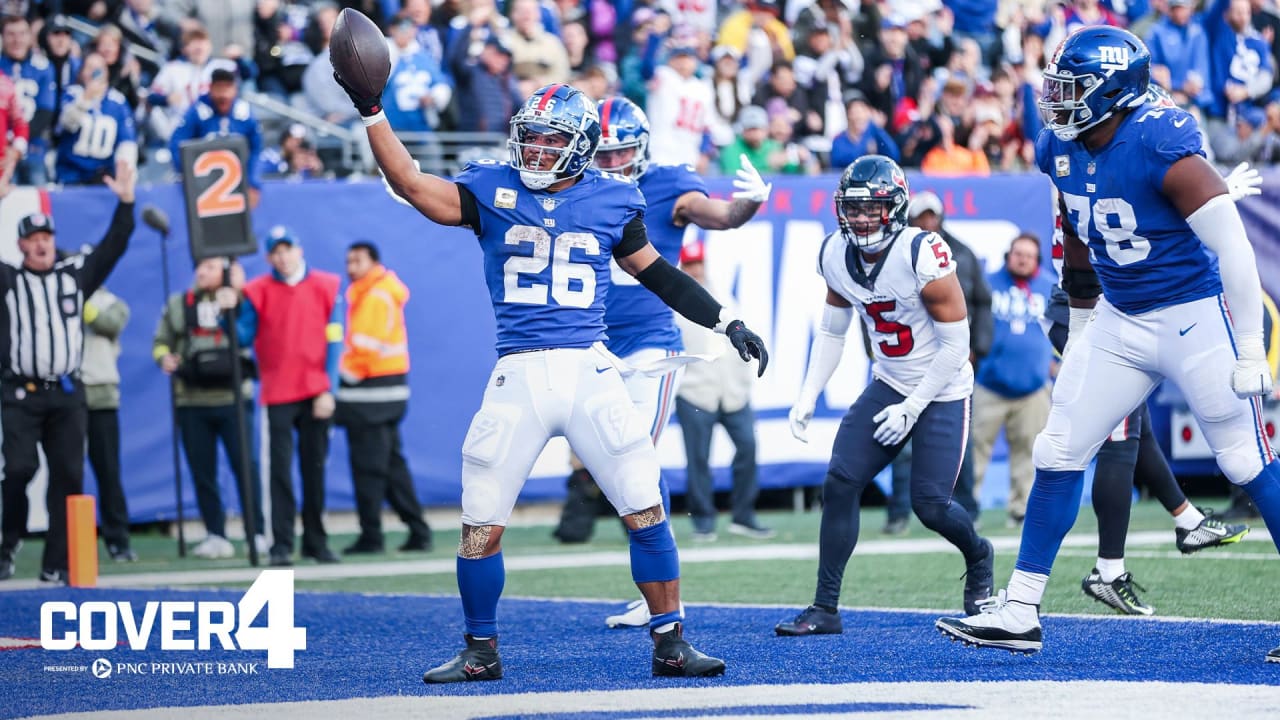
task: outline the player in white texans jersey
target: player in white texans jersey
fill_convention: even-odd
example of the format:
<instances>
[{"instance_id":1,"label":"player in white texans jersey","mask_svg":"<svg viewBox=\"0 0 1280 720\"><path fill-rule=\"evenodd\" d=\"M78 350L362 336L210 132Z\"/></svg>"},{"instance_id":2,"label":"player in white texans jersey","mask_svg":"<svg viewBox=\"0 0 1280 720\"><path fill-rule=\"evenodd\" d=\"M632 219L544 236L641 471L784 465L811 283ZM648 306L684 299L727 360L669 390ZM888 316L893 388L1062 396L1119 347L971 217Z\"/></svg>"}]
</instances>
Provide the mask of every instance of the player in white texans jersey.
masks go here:
<instances>
[{"instance_id":1,"label":"player in white texans jersey","mask_svg":"<svg viewBox=\"0 0 1280 720\"><path fill-rule=\"evenodd\" d=\"M1262 295L1254 253L1225 182L1204 157L1199 130L1192 115L1148 101L1151 55L1140 39L1123 29L1096 25L1073 32L1060 44L1044 73L1044 92L1039 105L1047 125L1037 141L1036 162L1058 188L1064 235L1063 285L1070 301L1069 333L1048 422L1034 444L1036 478L1029 500L1017 562L1009 586L971 618L940 618L935 625L945 635L972 645L1031 653L1043 646L1039 607L1054 559L1078 513L1085 469L1107 436L1165 378L1179 386L1224 475L1248 492L1280 550L1280 472L1262 421L1260 398L1270 393L1273 383L1263 344ZM1280 647L1266 657L1280 662Z\"/></svg>"},{"instance_id":2,"label":"player in white texans jersey","mask_svg":"<svg viewBox=\"0 0 1280 720\"><path fill-rule=\"evenodd\" d=\"M722 308L697 283L664 260L648 242L643 221L644 201L634 181L590 168L601 138L596 104L568 85L552 84L533 93L511 118L510 162L469 164L454 182L419 171L381 112L381 86L372 97L355 90L334 72L366 123L374 155L394 192L440 225L471 227L484 254L485 276L497 320L499 357L462 447L462 527L456 573L464 612L466 647L455 658L424 673L423 682L438 683L499 679L503 672L497 646L497 607L505 579L500 539L520 490L549 437L564 435L629 528L632 575L651 610L652 672L656 676L707 676L723 674L726 663L695 650L683 637L678 551L659 497L657 453L623 383L617 358L605 348L604 299L610 285L610 257L676 310L697 323L724 332L744 361L758 357L762 373L768 360L761 340L738 320L720 317Z\"/></svg>"},{"instance_id":3,"label":"player in white texans jersey","mask_svg":"<svg viewBox=\"0 0 1280 720\"><path fill-rule=\"evenodd\" d=\"M966 569L962 604L969 612L992 591L994 553L991 543L977 535L968 513L951 499L966 444L974 376L969 360L969 331L966 306L949 245L938 234L906 227L909 190L903 171L889 158L873 154L857 159L844 171L834 196L839 231L824 238L817 266L827 285L827 297L800 394L789 416L794 436L807 443L807 428L820 393L838 366L856 307L873 345L872 381L848 411L838 428L824 485L817 588L812 606L774 627L777 635L798 636L843 633L838 604L844 573L858 538L861 495L872 479L898 455L907 441L913 441L910 487L912 509L925 526L943 536L963 553Z\"/></svg>"},{"instance_id":4,"label":"player in white texans jersey","mask_svg":"<svg viewBox=\"0 0 1280 720\"><path fill-rule=\"evenodd\" d=\"M629 177L637 182L646 202L646 227L653 247L670 263L677 264L688 224L712 230L736 229L749 221L768 199L771 188L745 158L734 182L736 189L732 200L710 199L703 179L689 165L663 165L650 162L651 133L646 113L628 99L619 96L602 99L598 105L602 134L595 167ZM616 266L606 303L607 347L633 367L642 367L683 350L682 338L669 306ZM681 373L679 369L659 375L636 372L626 378L628 389L649 430L655 446L670 417ZM646 626L649 622L647 604L638 600L630 604L625 613L609 616L605 623L611 627ZM663 504L670 513L669 492L662 480ZM750 534L756 527L739 527L739 533Z\"/></svg>"}]
</instances>

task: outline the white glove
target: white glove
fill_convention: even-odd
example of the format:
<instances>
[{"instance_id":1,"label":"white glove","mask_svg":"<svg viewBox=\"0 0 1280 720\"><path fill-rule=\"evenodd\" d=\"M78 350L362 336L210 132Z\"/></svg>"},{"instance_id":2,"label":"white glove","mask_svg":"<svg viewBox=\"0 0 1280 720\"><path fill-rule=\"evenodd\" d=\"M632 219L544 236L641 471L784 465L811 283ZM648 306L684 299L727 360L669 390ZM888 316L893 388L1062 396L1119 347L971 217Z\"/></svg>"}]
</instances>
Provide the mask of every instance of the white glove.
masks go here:
<instances>
[{"instance_id":1,"label":"white glove","mask_svg":"<svg viewBox=\"0 0 1280 720\"><path fill-rule=\"evenodd\" d=\"M1260 189L1263 179L1257 170L1246 161L1240 163L1224 178L1231 200L1237 202L1246 196L1260 195L1262 191Z\"/></svg>"},{"instance_id":2,"label":"white glove","mask_svg":"<svg viewBox=\"0 0 1280 720\"><path fill-rule=\"evenodd\" d=\"M1245 399L1257 396L1265 396L1271 393L1273 386L1271 371L1263 345L1261 333L1237 334L1237 350L1238 358L1233 369L1231 384L1233 390L1239 398Z\"/></svg>"},{"instance_id":3,"label":"white glove","mask_svg":"<svg viewBox=\"0 0 1280 720\"><path fill-rule=\"evenodd\" d=\"M789 414L790 429L793 436L800 441L807 443L807 427L815 411L815 402L802 398L796 402Z\"/></svg>"},{"instance_id":4,"label":"white glove","mask_svg":"<svg viewBox=\"0 0 1280 720\"><path fill-rule=\"evenodd\" d=\"M767 202L771 192L772 184L766 184L757 170L753 166L745 153L740 155L741 166L737 172L737 179L733 181L734 187L739 189L731 195L735 199L743 199L760 203Z\"/></svg>"},{"instance_id":5,"label":"white glove","mask_svg":"<svg viewBox=\"0 0 1280 720\"><path fill-rule=\"evenodd\" d=\"M876 441L886 446L895 446L906 440L926 405L908 396L903 402L888 406L873 417L873 421L880 423L873 436Z\"/></svg>"}]
</instances>

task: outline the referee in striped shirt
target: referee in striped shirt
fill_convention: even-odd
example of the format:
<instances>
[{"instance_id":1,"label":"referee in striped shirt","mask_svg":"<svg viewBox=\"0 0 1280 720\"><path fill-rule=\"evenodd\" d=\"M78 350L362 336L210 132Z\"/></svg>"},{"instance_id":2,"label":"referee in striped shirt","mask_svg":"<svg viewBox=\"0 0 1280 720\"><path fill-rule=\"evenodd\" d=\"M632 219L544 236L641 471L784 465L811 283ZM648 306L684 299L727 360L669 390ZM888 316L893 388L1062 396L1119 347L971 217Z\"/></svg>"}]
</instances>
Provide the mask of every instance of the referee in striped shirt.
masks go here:
<instances>
[{"instance_id":1,"label":"referee in striped shirt","mask_svg":"<svg viewBox=\"0 0 1280 720\"><path fill-rule=\"evenodd\" d=\"M67 579L66 497L82 492L87 421L87 407L80 372L84 339L84 300L101 286L125 250L134 227L135 169L127 162L117 162L114 177L108 175L103 181L120 198L105 237L91 253L61 257L55 249L53 220L41 212L20 220L18 245L24 259L20 268L0 262L0 424L3 430L2 535L0 542L0 580L14 574L14 559L26 530L28 507L26 488L38 468L37 446L42 445L48 462L49 478L47 496L49 520L40 576L41 581L65 584Z\"/></svg>"}]
</instances>

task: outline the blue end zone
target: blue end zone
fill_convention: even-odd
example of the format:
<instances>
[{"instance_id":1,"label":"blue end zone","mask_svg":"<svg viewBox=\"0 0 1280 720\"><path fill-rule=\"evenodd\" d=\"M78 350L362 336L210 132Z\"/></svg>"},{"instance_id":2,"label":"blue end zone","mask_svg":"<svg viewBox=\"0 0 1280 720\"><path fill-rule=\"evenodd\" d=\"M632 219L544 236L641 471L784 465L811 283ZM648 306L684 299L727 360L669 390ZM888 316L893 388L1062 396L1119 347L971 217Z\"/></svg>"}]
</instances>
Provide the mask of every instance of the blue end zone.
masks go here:
<instances>
[{"instance_id":1,"label":"blue end zone","mask_svg":"<svg viewBox=\"0 0 1280 720\"><path fill-rule=\"evenodd\" d=\"M457 598L410 596L366 596L338 593L297 593L295 624L307 627L307 649L298 653L294 670L268 670L263 651L159 651L159 620L148 650L134 652L126 646L108 652L25 649L0 651L0 714L10 716L77 711L407 695L455 695L782 683L903 682L1019 680L1106 680L1280 685L1280 667L1262 662L1266 652L1280 642L1280 625L1159 621L1130 618L1046 618L1046 650L1030 658L998 651L973 651L947 641L933 629L933 613L864 611L844 612L845 635L779 639L771 632L775 623L797 610L689 606L686 637L703 651L725 658L729 667L723 679L660 680L650 677L650 641L643 630L607 630L602 618L621 609L618 603L503 600L499 608L500 647L507 677L497 682L427 687L420 682L422 671L447 660L461 648L462 612ZM148 600L239 601L239 591L145 591L53 589L0 593L0 637L38 638L40 603L51 600L132 602L137 609ZM113 662L257 662L259 674L243 676L118 675L99 680L90 673L46 672L45 665L88 665L101 656ZM851 703L844 712L922 709ZM798 717L810 712L797 704Z\"/></svg>"}]
</instances>

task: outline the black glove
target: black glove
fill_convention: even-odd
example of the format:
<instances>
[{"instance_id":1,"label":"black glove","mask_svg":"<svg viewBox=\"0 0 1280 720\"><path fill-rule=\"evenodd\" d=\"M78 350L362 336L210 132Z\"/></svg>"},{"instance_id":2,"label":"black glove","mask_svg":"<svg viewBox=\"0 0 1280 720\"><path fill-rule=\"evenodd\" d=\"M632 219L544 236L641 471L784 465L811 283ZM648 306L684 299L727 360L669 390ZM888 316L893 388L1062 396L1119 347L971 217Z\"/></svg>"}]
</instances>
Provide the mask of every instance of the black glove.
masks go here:
<instances>
[{"instance_id":1,"label":"black glove","mask_svg":"<svg viewBox=\"0 0 1280 720\"><path fill-rule=\"evenodd\" d=\"M754 357L759 360L758 378L763 376L768 363L768 354L761 338L749 329L739 320L733 320L726 328L725 333L732 345L738 352L742 360L748 362Z\"/></svg>"},{"instance_id":2,"label":"black glove","mask_svg":"<svg viewBox=\"0 0 1280 720\"><path fill-rule=\"evenodd\" d=\"M372 117L382 111L381 96L365 97L357 92L343 80L335 69L333 75L334 79L347 94L362 117Z\"/></svg>"}]
</instances>

